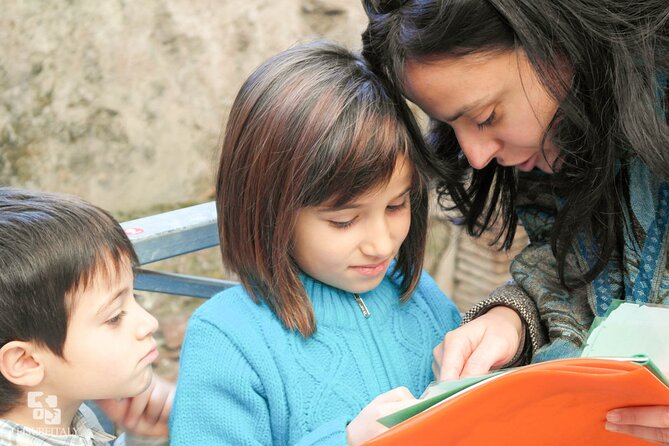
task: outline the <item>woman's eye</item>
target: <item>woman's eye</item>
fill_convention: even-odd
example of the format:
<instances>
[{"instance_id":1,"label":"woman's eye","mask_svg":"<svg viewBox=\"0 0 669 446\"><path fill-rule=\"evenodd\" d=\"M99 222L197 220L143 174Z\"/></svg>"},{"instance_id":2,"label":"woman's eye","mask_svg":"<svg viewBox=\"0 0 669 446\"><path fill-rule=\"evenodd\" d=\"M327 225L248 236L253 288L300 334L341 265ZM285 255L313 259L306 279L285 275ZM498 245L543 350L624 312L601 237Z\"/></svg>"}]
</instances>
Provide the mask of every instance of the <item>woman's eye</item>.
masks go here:
<instances>
[{"instance_id":1,"label":"woman's eye","mask_svg":"<svg viewBox=\"0 0 669 446\"><path fill-rule=\"evenodd\" d=\"M496 115L495 111L493 109L493 111L486 120L476 125L481 130L484 128L492 125L495 119Z\"/></svg>"}]
</instances>

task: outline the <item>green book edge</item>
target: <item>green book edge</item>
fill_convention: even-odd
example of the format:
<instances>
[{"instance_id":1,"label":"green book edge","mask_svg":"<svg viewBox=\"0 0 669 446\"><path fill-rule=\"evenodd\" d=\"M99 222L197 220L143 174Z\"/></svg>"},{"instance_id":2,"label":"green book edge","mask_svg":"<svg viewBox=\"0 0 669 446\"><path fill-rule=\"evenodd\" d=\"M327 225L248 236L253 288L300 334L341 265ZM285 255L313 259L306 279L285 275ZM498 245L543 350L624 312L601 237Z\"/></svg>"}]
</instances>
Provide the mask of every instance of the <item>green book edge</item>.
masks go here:
<instances>
[{"instance_id":1,"label":"green book edge","mask_svg":"<svg viewBox=\"0 0 669 446\"><path fill-rule=\"evenodd\" d=\"M489 374L452 381L450 381L434 384L441 388L444 392L422 401L416 404L376 420L386 427L390 428L418 414L451 396L473 385L505 372L509 369L494 372Z\"/></svg>"},{"instance_id":2,"label":"green book edge","mask_svg":"<svg viewBox=\"0 0 669 446\"><path fill-rule=\"evenodd\" d=\"M603 316L597 316L593 319L593 323L592 323L587 335L586 339L590 338L593 331L617 308L622 304L626 302L626 301L618 299L613 299L611 304L608 308L606 312Z\"/></svg>"},{"instance_id":3,"label":"green book edge","mask_svg":"<svg viewBox=\"0 0 669 446\"><path fill-rule=\"evenodd\" d=\"M590 339L593 331L609 317L611 313L624 303L633 303L637 305L644 305L651 306L666 307L666 305L660 304L639 303L635 302L628 302L624 300L617 299L613 299L609 307L604 315L595 317L589 331L586 339ZM669 388L669 379L651 359L646 355L642 354L638 354L631 357L634 361L646 367L661 381ZM613 359L624 359L622 358L610 358Z\"/></svg>"}]
</instances>

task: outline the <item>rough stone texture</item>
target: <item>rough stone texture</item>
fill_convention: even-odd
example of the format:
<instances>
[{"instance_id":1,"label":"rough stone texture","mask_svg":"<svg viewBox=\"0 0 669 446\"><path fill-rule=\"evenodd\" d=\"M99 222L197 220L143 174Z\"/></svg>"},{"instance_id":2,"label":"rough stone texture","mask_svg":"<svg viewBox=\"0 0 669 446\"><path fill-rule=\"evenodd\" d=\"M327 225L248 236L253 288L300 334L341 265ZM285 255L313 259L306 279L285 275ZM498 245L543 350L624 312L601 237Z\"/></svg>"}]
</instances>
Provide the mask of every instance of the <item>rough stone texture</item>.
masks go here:
<instances>
[{"instance_id":1,"label":"rough stone texture","mask_svg":"<svg viewBox=\"0 0 669 446\"><path fill-rule=\"evenodd\" d=\"M77 194L107 209L123 220L211 199L219 134L238 88L254 67L271 55L298 42L325 36L357 49L366 20L359 0L165 0L53 1L26 0L3 2L0 24L0 184ZM149 294L141 296L142 303L162 321L158 336L162 354L157 370L164 376L175 379L183 329L198 300ZM150 267L181 273L222 277L219 254L215 250L166 261ZM445 222L434 219L425 267L434 274L442 266L449 239L449 227Z\"/></svg>"},{"instance_id":2,"label":"rough stone texture","mask_svg":"<svg viewBox=\"0 0 669 446\"><path fill-rule=\"evenodd\" d=\"M325 35L356 48L366 19L358 0L216 0L88 1L47 2L29 0L4 3L0 23L0 152L0 184L74 193L115 212L132 212L160 205L203 201L211 195L214 163L221 126L239 86L252 69L267 57L298 42Z\"/></svg>"}]
</instances>

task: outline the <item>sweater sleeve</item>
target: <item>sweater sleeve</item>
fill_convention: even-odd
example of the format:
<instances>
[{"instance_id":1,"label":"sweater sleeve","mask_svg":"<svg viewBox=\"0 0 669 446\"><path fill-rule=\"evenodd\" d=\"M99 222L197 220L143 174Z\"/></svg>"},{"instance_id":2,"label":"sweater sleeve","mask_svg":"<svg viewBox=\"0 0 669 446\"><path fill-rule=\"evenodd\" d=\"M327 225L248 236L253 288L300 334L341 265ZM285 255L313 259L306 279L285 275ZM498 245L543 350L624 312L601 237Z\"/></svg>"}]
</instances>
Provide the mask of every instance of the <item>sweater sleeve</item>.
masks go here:
<instances>
[{"instance_id":1,"label":"sweater sleeve","mask_svg":"<svg viewBox=\"0 0 669 446\"><path fill-rule=\"evenodd\" d=\"M512 362L505 366L518 365L529 362L530 358L535 362L562 357L572 357L578 355L593 319L593 315L588 302L587 287L571 290L562 285L558 273L557 260L552 252L550 240L557 213L557 200L552 191L550 183L544 173L531 172L519 174L518 200L516 209L531 242L513 260L510 267L513 281L494 290L490 296L470 310L464 318L464 323L483 314L495 306L503 305L514 309L520 316L526 328L523 344ZM576 255L569 255L565 269L566 278L580 273Z\"/></svg>"},{"instance_id":2,"label":"sweater sleeve","mask_svg":"<svg viewBox=\"0 0 669 446\"><path fill-rule=\"evenodd\" d=\"M346 433L346 428L349 421L346 417L340 417L323 424L306 435L295 444L295 446L347 446L348 444Z\"/></svg>"},{"instance_id":3,"label":"sweater sleeve","mask_svg":"<svg viewBox=\"0 0 669 446\"><path fill-rule=\"evenodd\" d=\"M552 250L550 241L558 212L558 204L561 200L553 191L551 184L543 173L527 173L519 178L517 213L525 228L531 243L517 255L511 263L511 273L515 282L525 294L531 298L535 305L547 337L546 344L533 349L533 362L566 357L578 356L594 317L589 301L590 286L569 289L562 284L558 271L558 262ZM578 242L574 242L565 262L565 277L568 282L574 280L588 269L580 255Z\"/></svg>"},{"instance_id":4,"label":"sweater sleeve","mask_svg":"<svg viewBox=\"0 0 669 446\"><path fill-rule=\"evenodd\" d=\"M170 419L171 431L171 442L172 446L243 445L271 445L272 441L269 412L260 379L247 360L230 338L217 327L195 315L189 324L182 351L180 370L175 401Z\"/></svg>"},{"instance_id":5,"label":"sweater sleeve","mask_svg":"<svg viewBox=\"0 0 669 446\"><path fill-rule=\"evenodd\" d=\"M515 356L508 363L503 365L502 368L519 366L529 363L533 353L546 343L545 334L539 316L535 302L517 285L512 281L495 289L487 298L473 306L463 317L462 324L467 323L497 306L504 306L513 309L518 314L522 321L525 329L521 340L521 344Z\"/></svg>"}]
</instances>

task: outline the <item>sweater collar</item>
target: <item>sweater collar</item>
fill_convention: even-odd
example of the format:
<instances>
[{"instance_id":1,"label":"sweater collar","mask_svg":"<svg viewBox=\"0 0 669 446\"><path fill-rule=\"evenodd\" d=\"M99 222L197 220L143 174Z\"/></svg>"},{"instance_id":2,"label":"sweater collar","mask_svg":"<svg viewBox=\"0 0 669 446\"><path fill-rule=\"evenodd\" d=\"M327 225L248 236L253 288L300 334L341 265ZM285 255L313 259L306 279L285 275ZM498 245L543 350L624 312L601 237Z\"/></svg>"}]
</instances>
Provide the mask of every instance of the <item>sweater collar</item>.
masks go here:
<instances>
[{"instance_id":1,"label":"sweater collar","mask_svg":"<svg viewBox=\"0 0 669 446\"><path fill-rule=\"evenodd\" d=\"M365 318L362 310L353 293L329 286L305 274L301 274L300 276L306 292L312 302L317 326L347 326L367 322L376 324L387 320L395 309L400 306L398 287L386 276L376 288L365 293L358 294L369 312L369 317Z\"/></svg>"}]
</instances>

